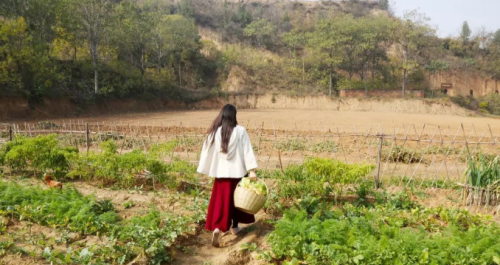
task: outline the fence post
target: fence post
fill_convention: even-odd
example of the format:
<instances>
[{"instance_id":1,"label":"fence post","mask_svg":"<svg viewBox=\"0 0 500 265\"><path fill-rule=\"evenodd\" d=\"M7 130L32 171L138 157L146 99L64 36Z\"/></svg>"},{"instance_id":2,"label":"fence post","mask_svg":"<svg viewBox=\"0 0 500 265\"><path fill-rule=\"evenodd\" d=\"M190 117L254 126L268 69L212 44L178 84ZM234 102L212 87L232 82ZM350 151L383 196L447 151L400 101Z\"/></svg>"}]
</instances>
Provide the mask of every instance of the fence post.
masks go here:
<instances>
[{"instance_id":1,"label":"fence post","mask_svg":"<svg viewBox=\"0 0 500 265\"><path fill-rule=\"evenodd\" d=\"M12 141L13 140L13 136L12 125L9 125L9 141Z\"/></svg>"},{"instance_id":2,"label":"fence post","mask_svg":"<svg viewBox=\"0 0 500 265\"><path fill-rule=\"evenodd\" d=\"M379 181L380 179L381 158L382 154L382 150L384 135L380 135L380 140L378 152L377 167L377 172L375 178L375 189L378 189L380 185Z\"/></svg>"},{"instance_id":3,"label":"fence post","mask_svg":"<svg viewBox=\"0 0 500 265\"><path fill-rule=\"evenodd\" d=\"M86 151L88 155L89 149L89 125L90 124L86 123Z\"/></svg>"}]
</instances>

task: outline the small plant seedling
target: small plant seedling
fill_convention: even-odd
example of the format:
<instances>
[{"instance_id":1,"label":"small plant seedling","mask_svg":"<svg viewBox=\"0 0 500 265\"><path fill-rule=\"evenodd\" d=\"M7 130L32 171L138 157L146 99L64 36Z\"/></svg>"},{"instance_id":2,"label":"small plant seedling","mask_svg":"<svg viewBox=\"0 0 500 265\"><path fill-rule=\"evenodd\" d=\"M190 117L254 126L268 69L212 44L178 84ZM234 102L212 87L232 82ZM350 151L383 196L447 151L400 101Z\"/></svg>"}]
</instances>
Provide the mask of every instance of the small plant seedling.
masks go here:
<instances>
[{"instance_id":1,"label":"small plant seedling","mask_svg":"<svg viewBox=\"0 0 500 265\"><path fill-rule=\"evenodd\" d=\"M257 246L256 243L245 243L240 245L240 251L245 252L243 251L248 251L252 252L257 250Z\"/></svg>"},{"instance_id":2,"label":"small plant seedling","mask_svg":"<svg viewBox=\"0 0 500 265\"><path fill-rule=\"evenodd\" d=\"M132 208L134 205L135 204L131 201L126 201L128 202L123 203L123 207L126 209Z\"/></svg>"}]
</instances>

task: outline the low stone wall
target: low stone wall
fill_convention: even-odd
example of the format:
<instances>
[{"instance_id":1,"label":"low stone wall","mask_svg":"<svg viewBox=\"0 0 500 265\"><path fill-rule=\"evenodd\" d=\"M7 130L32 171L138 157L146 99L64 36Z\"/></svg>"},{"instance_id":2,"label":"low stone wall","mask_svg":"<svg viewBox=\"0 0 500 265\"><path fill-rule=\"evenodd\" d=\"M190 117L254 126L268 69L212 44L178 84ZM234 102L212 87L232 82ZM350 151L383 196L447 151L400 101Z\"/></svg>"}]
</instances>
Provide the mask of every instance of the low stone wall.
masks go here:
<instances>
[{"instance_id":1,"label":"low stone wall","mask_svg":"<svg viewBox=\"0 0 500 265\"><path fill-rule=\"evenodd\" d=\"M402 95L402 91L398 89L399 90L368 90L368 97L391 98L400 98ZM340 90L340 98L352 98L365 97L366 95L365 90L357 89L351 89L347 90ZM415 98L424 98L424 90L406 90L406 97Z\"/></svg>"}]
</instances>

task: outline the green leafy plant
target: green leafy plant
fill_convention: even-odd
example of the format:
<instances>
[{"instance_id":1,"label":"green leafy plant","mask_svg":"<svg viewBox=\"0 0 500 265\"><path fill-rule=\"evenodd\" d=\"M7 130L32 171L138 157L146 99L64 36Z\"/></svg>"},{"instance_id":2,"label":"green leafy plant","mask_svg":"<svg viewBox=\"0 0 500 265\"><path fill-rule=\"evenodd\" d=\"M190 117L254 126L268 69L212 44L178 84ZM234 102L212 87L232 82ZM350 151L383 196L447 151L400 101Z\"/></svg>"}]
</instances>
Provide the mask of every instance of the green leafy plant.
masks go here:
<instances>
[{"instance_id":1,"label":"green leafy plant","mask_svg":"<svg viewBox=\"0 0 500 265\"><path fill-rule=\"evenodd\" d=\"M108 141L101 144L102 152L98 153L92 152L85 156L76 157L73 161L73 166L71 171L67 176L70 178L78 178L98 180L108 183L117 184L126 187L132 187L145 182L150 184L161 183L171 188L177 187L176 177L193 178L195 173L195 169L193 165L181 160L176 160L168 164L162 162L157 158L168 152L173 150L172 144L155 146L151 152L146 154L141 150L135 150L121 155L116 152L118 148L114 141Z\"/></svg>"},{"instance_id":2,"label":"green leafy plant","mask_svg":"<svg viewBox=\"0 0 500 265\"><path fill-rule=\"evenodd\" d=\"M467 184L477 187L484 187L499 186L500 176L500 171L499 156L492 159L488 159L488 157L481 154L479 154L478 159L479 160L469 159L469 165L466 172L466 178Z\"/></svg>"},{"instance_id":3,"label":"green leafy plant","mask_svg":"<svg viewBox=\"0 0 500 265\"><path fill-rule=\"evenodd\" d=\"M114 211L114 206L108 201L100 201L91 196L84 196L74 189L68 188L60 190L49 189L45 190L38 187L23 187L17 184L9 182L0 182L0 215L15 216L21 220L26 220L56 228L63 227L72 231L88 234L106 231L110 224L118 223L119 219L118 215Z\"/></svg>"},{"instance_id":4,"label":"green leafy plant","mask_svg":"<svg viewBox=\"0 0 500 265\"><path fill-rule=\"evenodd\" d=\"M426 209L416 208L409 210L380 205L372 208L358 207L349 204L327 215L310 215L304 210L291 210L286 212L283 218L276 223L275 230L269 235L269 242L275 259L283 260L289 264L350 264L468 264L475 263L494 264L495 257L499 257L498 242L497 237L500 236L500 227L484 218L470 214L466 211L453 209L437 208Z\"/></svg>"},{"instance_id":5,"label":"green leafy plant","mask_svg":"<svg viewBox=\"0 0 500 265\"><path fill-rule=\"evenodd\" d=\"M335 160L319 158L307 159L302 165L293 165L286 168L282 173L278 171L273 173L273 177L278 180L278 195L283 198L295 198L300 197L304 194L309 194L313 196L318 195L326 195L332 192L339 194L344 185L355 183L373 170L375 166L369 165L352 165L343 163Z\"/></svg>"},{"instance_id":6,"label":"green leafy plant","mask_svg":"<svg viewBox=\"0 0 500 265\"><path fill-rule=\"evenodd\" d=\"M70 161L78 156L78 151L76 148L66 147L61 147L55 135L50 135L46 136L38 136L33 138L19 137L12 141L5 144L0 151L0 165L5 165L15 171L21 171L32 170L36 172L52 172L57 175L63 175L70 168Z\"/></svg>"}]
</instances>

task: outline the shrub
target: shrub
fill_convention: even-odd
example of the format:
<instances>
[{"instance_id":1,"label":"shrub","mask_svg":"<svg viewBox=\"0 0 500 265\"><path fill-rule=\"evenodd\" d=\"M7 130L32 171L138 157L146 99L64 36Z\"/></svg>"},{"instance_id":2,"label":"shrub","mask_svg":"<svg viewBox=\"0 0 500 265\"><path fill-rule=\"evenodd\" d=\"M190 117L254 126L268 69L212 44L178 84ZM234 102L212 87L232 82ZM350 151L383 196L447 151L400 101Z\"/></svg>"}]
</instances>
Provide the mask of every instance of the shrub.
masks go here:
<instances>
[{"instance_id":1,"label":"shrub","mask_svg":"<svg viewBox=\"0 0 500 265\"><path fill-rule=\"evenodd\" d=\"M55 135L49 135L47 136L40 136L33 138L19 137L12 141L5 144L0 151L0 165L4 165L9 167L15 171L20 171L28 169L34 170L35 172L44 171L51 171L57 175L63 175L70 168L70 160L74 159L78 155L78 151L76 148L66 147L61 147L58 142Z\"/></svg>"},{"instance_id":2,"label":"shrub","mask_svg":"<svg viewBox=\"0 0 500 265\"><path fill-rule=\"evenodd\" d=\"M355 79L350 80L346 78L341 78L337 83L337 88L341 90L344 89L365 89L365 82L362 80L353 80ZM400 85L399 84L386 82L385 81L380 79L376 79L375 81L367 81L366 85L368 90L379 89L388 89L388 90L396 88Z\"/></svg>"},{"instance_id":3,"label":"shrub","mask_svg":"<svg viewBox=\"0 0 500 265\"><path fill-rule=\"evenodd\" d=\"M487 95L483 99L486 104L487 102L487 106L485 107L491 114L496 115L500 115L500 95L495 93Z\"/></svg>"},{"instance_id":4,"label":"shrub","mask_svg":"<svg viewBox=\"0 0 500 265\"><path fill-rule=\"evenodd\" d=\"M479 108L482 109L487 109L489 105L488 102L483 101L479 103Z\"/></svg>"}]
</instances>

